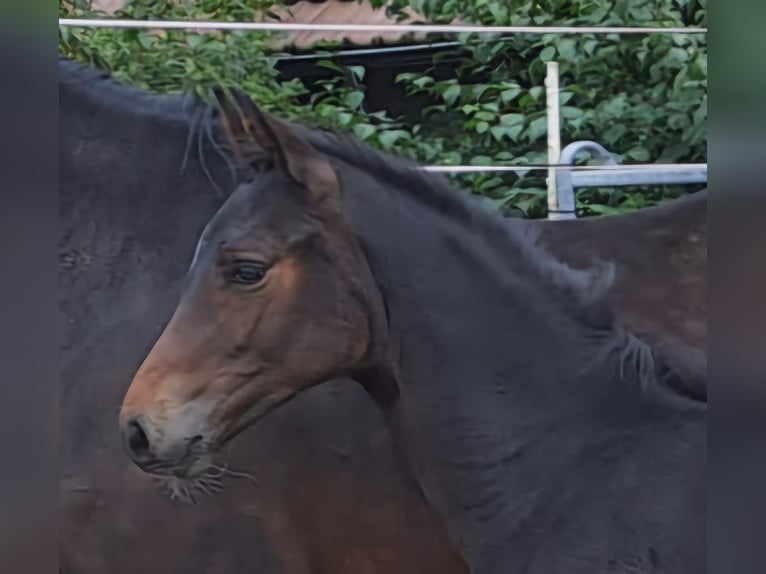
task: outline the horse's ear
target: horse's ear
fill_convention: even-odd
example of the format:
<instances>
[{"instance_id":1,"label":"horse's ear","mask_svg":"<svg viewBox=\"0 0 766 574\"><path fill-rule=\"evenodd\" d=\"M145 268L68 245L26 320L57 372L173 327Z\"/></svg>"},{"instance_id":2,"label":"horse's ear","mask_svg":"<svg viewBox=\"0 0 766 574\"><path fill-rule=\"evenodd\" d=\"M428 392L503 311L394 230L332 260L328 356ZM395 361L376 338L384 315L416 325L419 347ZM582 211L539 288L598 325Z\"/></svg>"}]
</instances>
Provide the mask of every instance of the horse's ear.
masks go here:
<instances>
[{"instance_id":1,"label":"horse's ear","mask_svg":"<svg viewBox=\"0 0 766 574\"><path fill-rule=\"evenodd\" d=\"M256 104L242 91L234 89L225 92L220 88L215 88L214 93L220 109L222 122L230 143L241 160L249 163L253 160L256 153L254 145L267 155L284 174L307 189L315 200L322 202L329 200L335 202L339 193L339 185L336 173L327 158L302 138L287 124L260 110Z\"/></svg>"}]
</instances>

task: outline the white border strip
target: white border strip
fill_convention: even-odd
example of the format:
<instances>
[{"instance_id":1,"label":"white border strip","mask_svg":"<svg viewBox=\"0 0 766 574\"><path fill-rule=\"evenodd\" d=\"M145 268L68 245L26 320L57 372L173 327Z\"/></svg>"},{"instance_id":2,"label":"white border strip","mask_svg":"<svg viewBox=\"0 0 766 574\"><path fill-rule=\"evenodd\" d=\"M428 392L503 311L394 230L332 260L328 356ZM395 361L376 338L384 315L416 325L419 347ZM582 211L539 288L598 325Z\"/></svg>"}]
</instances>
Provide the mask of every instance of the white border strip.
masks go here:
<instances>
[{"instance_id":1,"label":"white border strip","mask_svg":"<svg viewBox=\"0 0 766 574\"><path fill-rule=\"evenodd\" d=\"M419 25L403 24L381 25L349 24L312 24L248 22L141 20L125 19L83 19L59 18L59 27L107 28L178 29L244 31L300 31L393 32L440 33L456 34L463 33L528 34L707 34L707 28L684 27L669 28L653 27L524 26L435 25Z\"/></svg>"}]
</instances>

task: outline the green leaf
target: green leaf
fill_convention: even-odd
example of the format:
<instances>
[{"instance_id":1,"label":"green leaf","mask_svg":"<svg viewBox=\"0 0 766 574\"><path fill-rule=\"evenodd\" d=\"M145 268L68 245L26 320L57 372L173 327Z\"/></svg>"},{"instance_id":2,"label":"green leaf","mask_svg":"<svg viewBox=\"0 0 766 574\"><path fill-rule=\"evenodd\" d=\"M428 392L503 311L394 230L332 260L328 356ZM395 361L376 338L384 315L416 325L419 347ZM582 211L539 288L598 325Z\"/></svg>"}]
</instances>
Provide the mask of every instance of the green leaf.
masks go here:
<instances>
[{"instance_id":1,"label":"green leaf","mask_svg":"<svg viewBox=\"0 0 766 574\"><path fill-rule=\"evenodd\" d=\"M397 141L403 137L408 137L409 133L403 130L391 130L389 131L384 131L379 134L379 140L385 149L391 149Z\"/></svg>"},{"instance_id":2,"label":"green leaf","mask_svg":"<svg viewBox=\"0 0 766 574\"><path fill-rule=\"evenodd\" d=\"M563 105L570 101L574 96L574 93L569 91L561 90L559 94L559 101L560 105Z\"/></svg>"},{"instance_id":3,"label":"green leaf","mask_svg":"<svg viewBox=\"0 0 766 574\"><path fill-rule=\"evenodd\" d=\"M481 97L490 87L486 85L477 85L472 88L472 97L477 101L479 101Z\"/></svg>"},{"instance_id":4,"label":"green leaf","mask_svg":"<svg viewBox=\"0 0 766 574\"><path fill-rule=\"evenodd\" d=\"M204 36L197 34L190 34L186 36L186 43L190 48L195 49L202 45L206 39Z\"/></svg>"},{"instance_id":5,"label":"green leaf","mask_svg":"<svg viewBox=\"0 0 766 574\"><path fill-rule=\"evenodd\" d=\"M343 69L339 66L333 62L328 60L321 60L316 63L317 66L321 67L335 71L339 73L343 73Z\"/></svg>"},{"instance_id":6,"label":"green leaf","mask_svg":"<svg viewBox=\"0 0 766 574\"><path fill-rule=\"evenodd\" d=\"M504 137L507 137L516 143L520 134L524 128L523 122L509 127L503 126L493 126L490 130L491 133L497 141L502 141ZM510 157L506 159L511 159Z\"/></svg>"},{"instance_id":7,"label":"green leaf","mask_svg":"<svg viewBox=\"0 0 766 574\"><path fill-rule=\"evenodd\" d=\"M627 129L624 124L616 123L611 125L608 129L603 132L603 139L609 144L613 144L619 140L627 131Z\"/></svg>"},{"instance_id":8,"label":"green leaf","mask_svg":"<svg viewBox=\"0 0 766 574\"><path fill-rule=\"evenodd\" d=\"M366 140L376 132L376 128L372 125L368 124L356 124L353 128L354 135L361 140Z\"/></svg>"},{"instance_id":9,"label":"green leaf","mask_svg":"<svg viewBox=\"0 0 766 574\"><path fill-rule=\"evenodd\" d=\"M676 113L669 115L667 123L668 127L675 130L683 130L691 124L691 119L687 114L681 113Z\"/></svg>"},{"instance_id":10,"label":"green leaf","mask_svg":"<svg viewBox=\"0 0 766 574\"><path fill-rule=\"evenodd\" d=\"M362 81L365 76L365 70L364 66L352 65L353 66L348 66L348 68L356 78L358 81Z\"/></svg>"},{"instance_id":11,"label":"green leaf","mask_svg":"<svg viewBox=\"0 0 766 574\"><path fill-rule=\"evenodd\" d=\"M561 118L566 120L577 119L581 118L585 113L582 109L576 107L570 106L560 106L560 114Z\"/></svg>"},{"instance_id":12,"label":"green leaf","mask_svg":"<svg viewBox=\"0 0 766 574\"><path fill-rule=\"evenodd\" d=\"M522 91L521 87L515 86L517 87L511 87L504 90L500 93L501 99L504 104L507 104L514 100Z\"/></svg>"},{"instance_id":13,"label":"green leaf","mask_svg":"<svg viewBox=\"0 0 766 574\"><path fill-rule=\"evenodd\" d=\"M460 85L454 84L447 87L441 95L445 102L449 105L453 105L459 96L461 91Z\"/></svg>"},{"instance_id":14,"label":"green leaf","mask_svg":"<svg viewBox=\"0 0 766 574\"><path fill-rule=\"evenodd\" d=\"M472 157L470 161L470 165L483 166L488 166L493 164L492 160L490 157L483 155L477 155Z\"/></svg>"},{"instance_id":15,"label":"green leaf","mask_svg":"<svg viewBox=\"0 0 766 574\"><path fill-rule=\"evenodd\" d=\"M529 93L524 93L518 102L519 107L523 109L524 108L531 107L531 105L535 103L535 98Z\"/></svg>"},{"instance_id":16,"label":"green leaf","mask_svg":"<svg viewBox=\"0 0 766 574\"><path fill-rule=\"evenodd\" d=\"M606 205L600 204L588 204L587 207L592 211L596 213L608 215L613 215L618 214L622 212L620 209Z\"/></svg>"},{"instance_id":17,"label":"green leaf","mask_svg":"<svg viewBox=\"0 0 766 574\"><path fill-rule=\"evenodd\" d=\"M537 202L537 198L533 197L527 197L527 198L516 200L509 200L507 203L513 207L520 210L526 216L533 205Z\"/></svg>"},{"instance_id":18,"label":"green leaf","mask_svg":"<svg viewBox=\"0 0 766 574\"><path fill-rule=\"evenodd\" d=\"M460 153L456 151L449 151L444 154L443 161L445 165L460 165L462 162L462 157Z\"/></svg>"},{"instance_id":19,"label":"green leaf","mask_svg":"<svg viewBox=\"0 0 766 574\"><path fill-rule=\"evenodd\" d=\"M529 89L529 94L535 101L539 101L541 97L544 93L544 87L542 86L534 86Z\"/></svg>"},{"instance_id":20,"label":"green leaf","mask_svg":"<svg viewBox=\"0 0 766 574\"><path fill-rule=\"evenodd\" d=\"M141 30L138 34L138 39L141 46L146 49L150 49L156 41L156 37L149 33Z\"/></svg>"},{"instance_id":21,"label":"green leaf","mask_svg":"<svg viewBox=\"0 0 766 574\"><path fill-rule=\"evenodd\" d=\"M702 100L702 102L699 106L693 113L693 120L695 124L703 123L707 121L707 96L705 95Z\"/></svg>"},{"instance_id":22,"label":"green leaf","mask_svg":"<svg viewBox=\"0 0 766 574\"><path fill-rule=\"evenodd\" d=\"M562 60L570 62L574 61L577 57L577 38L561 37L558 42L557 51Z\"/></svg>"},{"instance_id":23,"label":"green leaf","mask_svg":"<svg viewBox=\"0 0 766 574\"><path fill-rule=\"evenodd\" d=\"M495 25L501 25L505 24L508 19L509 13L509 8L507 4L503 2L491 2L489 5L489 9L492 15Z\"/></svg>"},{"instance_id":24,"label":"green leaf","mask_svg":"<svg viewBox=\"0 0 766 574\"><path fill-rule=\"evenodd\" d=\"M658 163L672 163L679 162L682 157L686 156L689 152L689 147L682 143L671 143L663 149L658 159Z\"/></svg>"},{"instance_id":25,"label":"green leaf","mask_svg":"<svg viewBox=\"0 0 766 574\"><path fill-rule=\"evenodd\" d=\"M677 47L671 47L668 52L666 58L675 65L677 65L687 61L689 56L687 50Z\"/></svg>"},{"instance_id":26,"label":"green leaf","mask_svg":"<svg viewBox=\"0 0 766 574\"><path fill-rule=\"evenodd\" d=\"M650 158L649 152L645 148L638 146L640 147L635 147L628 151L625 155L630 158L638 162L648 162Z\"/></svg>"},{"instance_id":27,"label":"green leaf","mask_svg":"<svg viewBox=\"0 0 766 574\"><path fill-rule=\"evenodd\" d=\"M546 46L541 52L539 56L541 60L546 62L548 61L552 61L556 54L556 49L551 46Z\"/></svg>"},{"instance_id":28,"label":"green leaf","mask_svg":"<svg viewBox=\"0 0 766 574\"><path fill-rule=\"evenodd\" d=\"M337 116L338 121L341 126L345 126L347 125L353 120L354 116L353 114L344 112L339 112Z\"/></svg>"},{"instance_id":29,"label":"green leaf","mask_svg":"<svg viewBox=\"0 0 766 574\"><path fill-rule=\"evenodd\" d=\"M353 91L346 94L343 99L345 105L352 109L356 109L360 106L364 99L364 93L357 91Z\"/></svg>"},{"instance_id":30,"label":"green leaf","mask_svg":"<svg viewBox=\"0 0 766 574\"><path fill-rule=\"evenodd\" d=\"M496 116L494 113L486 111L479 111L475 113L474 118L485 121L491 121L495 120Z\"/></svg>"},{"instance_id":31,"label":"green leaf","mask_svg":"<svg viewBox=\"0 0 766 574\"><path fill-rule=\"evenodd\" d=\"M530 123L527 130L527 136L529 141L532 142L536 141L540 138L547 133L547 117L543 116L532 121Z\"/></svg>"},{"instance_id":32,"label":"green leaf","mask_svg":"<svg viewBox=\"0 0 766 574\"><path fill-rule=\"evenodd\" d=\"M508 114L504 114L500 116L500 124L504 126L512 126L524 123L525 117L523 114L510 113Z\"/></svg>"},{"instance_id":33,"label":"green leaf","mask_svg":"<svg viewBox=\"0 0 766 574\"><path fill-rule=\"evenodd\" d=\"M489 124L485 121L481 121L476 124L476 128L475 128L477 133L482 134L486 132L489 128Z\"/></svg>"},{"instance_id":34,"label":"green leaf","mask_svg":"<svg viewBox=\"0 0 766 574\"><path fill-rule=\"evenodd\" d=\"M421 76L411 82L419 89L423 89L425 87L434 83L434 79L429 76Z\"/></svg>"},{"instance_id":35,"label":"green leaf","mask_svg":"<svg viewBox=\"0 0 766 574\"><path fill-rule=\"evenodd\" d=\"M478 186L481 191L486 192L499 187L504 186L504 181L501 177L493 176L483 182Z\"/></svg>"},{"instance_id":36,"label":"green leaf","mask_svg":"<svg viewBox=\"0 0 766 574\"><path fill-rule=\"evenodd\" d=\"M434 113L442 113L446 111L446 105L442 104L435 104L437 105L427 106L421 109L424 116Z\"/></svg>"}]
</instances>

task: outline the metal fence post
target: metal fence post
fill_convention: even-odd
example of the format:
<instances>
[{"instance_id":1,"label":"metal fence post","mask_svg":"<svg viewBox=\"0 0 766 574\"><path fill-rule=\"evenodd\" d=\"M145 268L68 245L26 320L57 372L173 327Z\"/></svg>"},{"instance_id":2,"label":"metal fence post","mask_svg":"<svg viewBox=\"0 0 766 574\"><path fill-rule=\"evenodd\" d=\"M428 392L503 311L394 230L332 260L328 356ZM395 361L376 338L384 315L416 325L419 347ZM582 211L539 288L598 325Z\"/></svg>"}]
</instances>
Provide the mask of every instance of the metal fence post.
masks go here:
<instances>
[{"instance_id":1,"label":"metal fence post","mask_svg":"<svg viewBox=\"0 0 766 574\"><path fill-rule=\"evenodd\" d=\"M560 128L559 68L557 62L549 61L546 65L546 76L545 80L547 124L547 149L548 165L558 165L561 151ZM554 220L574 218L574 202L569 202L566 197L561 197L558 192L558 171L554 168L549 168L546 181L547 187L548 219Z\"/></svg>"}]
</instances>

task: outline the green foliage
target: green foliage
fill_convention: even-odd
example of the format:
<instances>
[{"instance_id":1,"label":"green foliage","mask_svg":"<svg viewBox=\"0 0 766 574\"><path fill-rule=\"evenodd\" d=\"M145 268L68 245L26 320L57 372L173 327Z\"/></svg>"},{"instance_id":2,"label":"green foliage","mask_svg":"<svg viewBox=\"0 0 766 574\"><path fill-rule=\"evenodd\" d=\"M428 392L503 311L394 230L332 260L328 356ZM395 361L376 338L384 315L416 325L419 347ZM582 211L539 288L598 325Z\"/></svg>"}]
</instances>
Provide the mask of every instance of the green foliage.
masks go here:
<instances>
[{"instance_id":1,"label":"green foliage","mask_svg":"<svg viewBox=\"0 0 766 574\"><path fill-rule=\"evenodd\" d=\"M290 116L301 115L296 98L307 92L300 82L278 83L272 55L267 55L267 35L238 33L198 33L181 30L152 30L59 28L59 49L62 54L77 60L93 64L112 73L116 78L146 89L159 92L192 91L206 98L213 84L239 85L267 108L277 110ZM199 2L164 0L132 0L125 10L116 15L123 18L180 20L188 19L232 21L252 19L253 11L271 3L224 0L206 0ZM60 4L60 15L70 17L97 17L87 10Z\"/></svg>"},{"instance_id":2,"label":"green foliage","mask_svg":"<svg viewBox=\"0 0 766 574\"><path fill-rule=\"evenodd\" d=\"M336 74L311 95L300 80L279 83L273 63L279 55L268 51L266 33L198 33L96 29L60 29L60 50L68 56L106 68L119 78L155 91L190 90L206 96L212 83L238 84L266 107L282 115L316 125L349 131L376 147L404 155L426 164L546 164L545 61L558 60L561 77L562 144L581 139L597 140L629 162L706 162L707 78L707 39L700 35L517 35L502 37L463 35L458 39L463 56L454 78L442 79L434 72L398 75L397 80L411 95L426 94L436 103L423 109L419 121L412 125L382 113L366 112L365 70L359 65L344 70L329 60L320 64ZM395 0L388 10L394 15L407 4L433 21L448 22L457 17L466 22L497 25L706 26L706 0L586 0L575 3L562 0ZM532 170L522 173L456 175L457 183L493 200L501 208L518 210L531 217L545 216L545 172ZM122 16L136 18L246 20L273 2L205 0L200 2L134 0ZM646 189L581 190L578 195L579 215L632 210L656 203L677 193L677 188ZM76 16L84 12L68 5L61 5L61 15ZM434 65L444 56L436 54ZM308 97L311 105L300 105Z\"/></svg>"}]
</instances>

